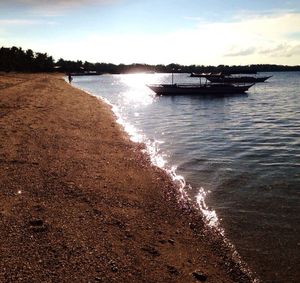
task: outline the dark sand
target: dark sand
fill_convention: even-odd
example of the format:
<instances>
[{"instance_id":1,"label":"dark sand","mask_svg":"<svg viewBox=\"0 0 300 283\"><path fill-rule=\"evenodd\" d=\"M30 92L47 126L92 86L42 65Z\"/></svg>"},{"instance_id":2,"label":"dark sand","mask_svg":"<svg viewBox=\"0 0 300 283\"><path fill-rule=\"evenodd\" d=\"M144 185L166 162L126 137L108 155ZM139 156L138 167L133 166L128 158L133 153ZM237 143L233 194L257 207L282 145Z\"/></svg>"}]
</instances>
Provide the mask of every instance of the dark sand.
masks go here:
<instances>
[{"instance_id":1,"label":"dark sand","mask_svg":"<svg viewBox=\"0 0 300 283\"><path fill-rule=\"evenodd\" d=\"M9 74L0 76L0 226L0 282L197 282L192 273L196 271L200 274L198 282L249 282L250 280L231 259L229 251L205 229L200 216L192 210L184 209L178 201L177 189L163 171L151 165L146 156L140 153L141 145L133 144L117 123L109 106L89 95L70 86L58 75Z\"/></svg>"}]
</instances>

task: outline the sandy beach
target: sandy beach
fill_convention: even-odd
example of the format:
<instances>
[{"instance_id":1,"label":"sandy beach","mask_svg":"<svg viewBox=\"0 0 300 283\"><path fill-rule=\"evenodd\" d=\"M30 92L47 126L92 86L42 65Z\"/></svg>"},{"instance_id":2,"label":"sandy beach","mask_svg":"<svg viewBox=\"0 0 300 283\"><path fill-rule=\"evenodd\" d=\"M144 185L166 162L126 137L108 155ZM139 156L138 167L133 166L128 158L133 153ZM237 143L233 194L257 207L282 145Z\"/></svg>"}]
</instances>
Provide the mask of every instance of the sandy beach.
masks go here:
<instances>
[{"instance_id":1,"label":"sandy beach","mask_svg":"<svg viewBox=\"0 0 300 283\"><path fill-rule=\"evenodd\" d=\"M161 169L152 166L147 156L141 153L142 145L132 143L122 128L118 125L109 105L67 84L59 74L1 74L0 79L0 222L0 282L223 282L251 282L250 278L240 270L240 266L231 257L230 250L223 246L220 240L205 228L199 213L191 209L183 208L175 185Z\"/></svg>"}]
</instances>

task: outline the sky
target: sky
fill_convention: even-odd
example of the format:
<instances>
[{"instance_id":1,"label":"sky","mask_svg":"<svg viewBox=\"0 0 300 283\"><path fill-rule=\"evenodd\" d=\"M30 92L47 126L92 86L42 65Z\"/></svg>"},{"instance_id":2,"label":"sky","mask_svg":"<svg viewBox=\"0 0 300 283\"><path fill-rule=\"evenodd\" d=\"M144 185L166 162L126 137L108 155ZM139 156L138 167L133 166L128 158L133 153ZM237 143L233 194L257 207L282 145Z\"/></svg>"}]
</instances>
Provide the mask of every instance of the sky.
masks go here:
<instances>
[{"instance_id":1,"label":"sky","mask_svg":"<svg viewBox=\"0 0 300 283\"><path fill-rule=\"evenodd\" d=\"M221 65L273 64L292 65L300 65L300 0L294 0L211 0L205 1L197 0L16 0L0 0L0 46L8 47L15 46L52 55L55 59L78 60L93 62L101 62L119 64L143 63L152 64L166 64L175 63L187 65Z\"/></svg>"}]
</instances>

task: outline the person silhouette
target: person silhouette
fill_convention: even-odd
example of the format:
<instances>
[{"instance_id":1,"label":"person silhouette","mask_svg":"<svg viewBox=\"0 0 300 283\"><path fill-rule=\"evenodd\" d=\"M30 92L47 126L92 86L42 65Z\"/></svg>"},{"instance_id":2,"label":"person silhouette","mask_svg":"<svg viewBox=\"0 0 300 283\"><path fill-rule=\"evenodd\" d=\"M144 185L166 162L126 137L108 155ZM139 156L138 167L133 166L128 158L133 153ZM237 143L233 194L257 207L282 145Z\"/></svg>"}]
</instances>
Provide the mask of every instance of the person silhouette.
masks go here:
<instances>
[{"instance_id":1,"label":"person silhouette","mask_svg":"<svg viewBox=\"0 0 300 283\"><path fill-rule=\"evenodd\" d=\"M69 73L68 78L70 85L73 79L70 73Z\"/></svg>"}]
</instances>

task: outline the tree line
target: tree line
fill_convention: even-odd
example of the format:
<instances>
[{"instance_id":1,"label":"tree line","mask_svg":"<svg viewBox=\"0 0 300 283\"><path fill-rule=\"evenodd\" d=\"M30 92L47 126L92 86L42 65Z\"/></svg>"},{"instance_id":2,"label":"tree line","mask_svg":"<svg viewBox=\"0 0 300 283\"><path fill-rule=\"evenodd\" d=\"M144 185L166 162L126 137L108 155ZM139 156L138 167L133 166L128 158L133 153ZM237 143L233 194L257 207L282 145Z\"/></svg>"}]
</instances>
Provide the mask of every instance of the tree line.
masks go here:
<instances>
[{"instance_id":1,"label":"tree line","mask_svg":"<svg viewBox=\"0 0 300 283\"><path fill-rule=\"evenodd\" d=\"M168 64L168 65L131 64L127 65L126 64L98 63L83 62L79 60L75 61L60 59L56 61L46 53L34 52L30 49L24 50L20 47L10 47L12 48L0 47L0 71L5 72L55 72L74 73L95 72L101 74L108 73L113 74L143 72L176 72L191 73L231 71L255 71L259 72L276 71L300 71L300 66L292 66L269 64L255 64L243 66L234 66L223 65L215 66L193 65Z\"/></svg>"},{"instance_id":2,"label":"tree line","mask_svg":"<svg viewBox=\"0 0 300 283\"><path fill-rule=\"evenodd\" d=\"M55 65L54 60L52 56L48 56L47 53L36 53L29 49L25 51L20 48L14 47L8 48L2 47L0 50L0 71L8 72L12 71L21 72L48 72L53 70Z\"/></svg>"}]
</instances>

